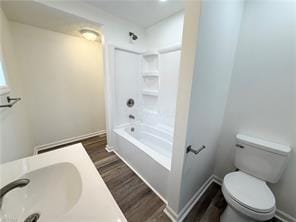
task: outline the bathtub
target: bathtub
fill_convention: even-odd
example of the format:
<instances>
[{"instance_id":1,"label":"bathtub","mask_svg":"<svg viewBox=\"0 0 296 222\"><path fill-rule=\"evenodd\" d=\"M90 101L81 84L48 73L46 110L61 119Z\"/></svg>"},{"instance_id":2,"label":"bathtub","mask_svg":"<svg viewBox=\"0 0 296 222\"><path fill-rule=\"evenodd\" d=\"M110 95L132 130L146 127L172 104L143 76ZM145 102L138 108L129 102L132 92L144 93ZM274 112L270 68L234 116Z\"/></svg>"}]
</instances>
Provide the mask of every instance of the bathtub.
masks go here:
<instances>
[{"instance_id":1,"label":"bathtub","mask_svg":"<svg viewBox=\"0 0 296 222\"><path fill-rule=\"evenodd\" d=\"M116 153L133 168L153 189L155 191L165 200L166 198L168 177L171 166L173 132L161 127L154 127L141 123L135 123L113 129L116 135Z\"/></svg>"}]
</instances>

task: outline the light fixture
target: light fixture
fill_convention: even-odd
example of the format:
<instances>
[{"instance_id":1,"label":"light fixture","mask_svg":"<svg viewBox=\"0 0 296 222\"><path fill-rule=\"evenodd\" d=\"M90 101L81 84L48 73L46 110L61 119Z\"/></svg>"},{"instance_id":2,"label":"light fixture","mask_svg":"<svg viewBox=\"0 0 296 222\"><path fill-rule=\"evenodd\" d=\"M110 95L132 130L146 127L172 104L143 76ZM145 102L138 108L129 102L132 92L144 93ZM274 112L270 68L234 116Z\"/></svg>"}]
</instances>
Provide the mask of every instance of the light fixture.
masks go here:
<instances>
[{"instance_id":1,"label":"light fixture","mask_svg":"<svg viewBox=\"0 0 296 222\"><path fill-rule=\"evenodd\" d=\"M98 33L92 30L87 29L83 29L81 30L80 31L81 35L86 39L92 41L93 41L97 40L99 36Z\"/></svg>"},{"instance_id":2,"label":"light fixture","mask_svg":"<svg viewBox=\"0 0 296 222\"><path fill-rule=\"evenodd\" d=\"M158 0L161 2L166 2L168 0Z\"/></svg>"}]
</instances>

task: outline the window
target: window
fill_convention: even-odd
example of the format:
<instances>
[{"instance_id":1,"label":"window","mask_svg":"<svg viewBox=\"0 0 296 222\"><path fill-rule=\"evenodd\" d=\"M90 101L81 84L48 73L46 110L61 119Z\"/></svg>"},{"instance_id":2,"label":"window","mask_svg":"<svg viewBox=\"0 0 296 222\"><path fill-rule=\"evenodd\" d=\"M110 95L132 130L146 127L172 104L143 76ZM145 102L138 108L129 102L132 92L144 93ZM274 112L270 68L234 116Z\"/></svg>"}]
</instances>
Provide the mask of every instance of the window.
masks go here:
<instances>
[{"instance_id":1,"label":"window","mask_svg":"<svg viewBox=\"0 0 296 222\"><path fill-rule=\"evenodd\" d=\"M5 77L5 70L3 61L2 50L2 46L0 49L0 95L1 95L5 94L9 92L9 90Z\"/></svg>"},{"instance_id":2,"label":"window","mask_svg":"<svg viewBox=\"0 0 296 222\"><path fill-rule=\"evenodd\" d=\"M0 61L0 86L6 86L5 78L4 77L4 73L2 65L2 61Z\"/></svg>"}]
</instances>

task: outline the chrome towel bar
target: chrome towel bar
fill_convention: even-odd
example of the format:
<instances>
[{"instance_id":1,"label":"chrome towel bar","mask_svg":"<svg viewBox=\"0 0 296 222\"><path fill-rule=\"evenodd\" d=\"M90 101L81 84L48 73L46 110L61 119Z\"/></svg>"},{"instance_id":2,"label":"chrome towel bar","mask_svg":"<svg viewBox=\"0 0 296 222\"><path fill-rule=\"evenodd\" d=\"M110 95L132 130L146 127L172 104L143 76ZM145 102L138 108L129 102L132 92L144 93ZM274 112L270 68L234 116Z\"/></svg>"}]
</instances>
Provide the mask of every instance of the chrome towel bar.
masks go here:
<instances>
[{"instance_id":1,"label":"chrome towel bar","mask_svg":"<svg viewBox=\"0 0 296 222\"><path fill-rule=\"evenodd\" d=\"M19 101L22 99L20 98L10 98L8 95L7 100L8 104L2 105L0 105L0 108L10 108L14 105ZM11 102L12 101L14 102Z\"/></svg>"},{"instance_id":2,"label":"chrome towel bar","mask_svg":"<svg viewBox=\"0 0 296 222\"><path fill-rule=\"evenodd\" d=\"M202 150L206 148L206 147L207 146L203 145L198 149L197 150L193 149L191 145L189 145L186 149L186 153L192 152L193 153L196 155L200 153Z\"/></svg>"}]
</instances>

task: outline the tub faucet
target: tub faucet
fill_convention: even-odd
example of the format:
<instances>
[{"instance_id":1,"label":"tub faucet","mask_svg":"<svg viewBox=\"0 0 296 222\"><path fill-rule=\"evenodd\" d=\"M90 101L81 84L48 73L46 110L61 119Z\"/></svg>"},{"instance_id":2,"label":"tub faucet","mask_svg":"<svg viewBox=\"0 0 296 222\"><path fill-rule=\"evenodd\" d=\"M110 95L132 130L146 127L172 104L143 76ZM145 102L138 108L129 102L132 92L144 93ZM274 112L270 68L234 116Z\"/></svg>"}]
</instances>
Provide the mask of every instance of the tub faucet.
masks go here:
<instances>
[{"instance_id":1,"label":"tub faucet","mask_svg":"<svg viewBox=\"0 0 296 222\"><path fill-rule=\"evenodd\" d=\"M16 180L8 184L0 189L0 209L2 208L2 204L3 198L7 193L16 188L20 188L25 186L29 184L30 180L28 179L19 179L17 180Z\"/></svg>"},{"instance_id":2,"label":"tub faucet","mask_svg":"<svg viewBox=\"0 0 296 222\"><path fill-rule=\"evenodd\" d=\"M129 119L135 119L135 116L130 114L129 117Z\"/></svg>"}]
</instances>

